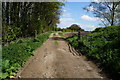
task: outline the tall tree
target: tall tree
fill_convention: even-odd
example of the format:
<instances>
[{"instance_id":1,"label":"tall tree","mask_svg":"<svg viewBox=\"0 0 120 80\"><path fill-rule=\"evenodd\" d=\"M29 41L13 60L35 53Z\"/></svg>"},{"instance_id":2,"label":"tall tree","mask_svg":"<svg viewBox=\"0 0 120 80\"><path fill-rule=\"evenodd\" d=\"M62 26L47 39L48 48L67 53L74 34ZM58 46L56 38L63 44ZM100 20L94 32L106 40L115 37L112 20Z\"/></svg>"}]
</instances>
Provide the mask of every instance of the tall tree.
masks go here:
<instances>
[{"instance_id":1,"label":"tall tree","mask_svg":"<svg viewBox=\"0 0 120 80\"><path fill-rule=\"evenodd\" d=\"M95 15L95 17L99 17L97 18L101 19L102 23L106 26L112 25L110 26L114 25L118 25L118 21L119 23L118 19L117 14L119 14L120 12L119 8L120 10L120 5L119 7L120 3L120 2L113 2L115 1L111 2L107 2L107 0L102 0L102 3L101 1L100 3L101 0L98 1L100 2L93 2L92 1L88 7L84 8L85 10L93 12Z\"/></svg>"},{"instance_id":2,"label":"tall tree","mask_svg":"<svg viewBox=\"0 0 120 80\"><path fill-rule=\"evenodd\" d=\"M68 29L76 31L84 31L80 26L76 24L72 24L71 26L66 29Z\"/></svg>"},{"instance_id":3,"label":"tall tree","mask_svg":"<svg viewBox=\"0 0 120 80\"><path fill-rule=\"evenodd\" d=\"M49 31L53 28L52 27L56 26L59 22L59 18L61 11L61 9L64 4L61 2L2 2L2 12L3 28L3 39L5 42L8 41L9 41L9 42L13 39L21 37L34 36L34 35ZM11 39L9 40L8 40L8 36ZM17 33L18 30L21 33Z\"/></svg>"}]
</instances>

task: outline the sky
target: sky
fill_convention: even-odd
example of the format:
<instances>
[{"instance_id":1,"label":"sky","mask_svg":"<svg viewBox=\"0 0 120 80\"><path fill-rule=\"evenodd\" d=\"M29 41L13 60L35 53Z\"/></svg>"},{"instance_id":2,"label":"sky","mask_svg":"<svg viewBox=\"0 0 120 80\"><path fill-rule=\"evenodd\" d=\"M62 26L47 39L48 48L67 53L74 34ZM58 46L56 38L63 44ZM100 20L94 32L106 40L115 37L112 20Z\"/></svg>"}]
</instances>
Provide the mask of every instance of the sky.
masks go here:
<instances>
[{"instance_id":1,"label":"sky","mask_svg":"<svg viewBox=\"0 0 120 80\"><path fill-rule=\"evenodd\" d=\"M62 15L60 17L60 24L58 24L58 27L63 28L70 27L70 25L75 24L79 25L82 29L89 31L91 31L98 27L100 27L99 22L100 24L100 19L95 17L94 17L93 13L85 11L85 10L82 8L87 7L91 10L94 9L92 7L88 7L88 4L89 6L90 2L65 2L65 6L63 6L62 13Z\"/></svg>"}]
</instances>

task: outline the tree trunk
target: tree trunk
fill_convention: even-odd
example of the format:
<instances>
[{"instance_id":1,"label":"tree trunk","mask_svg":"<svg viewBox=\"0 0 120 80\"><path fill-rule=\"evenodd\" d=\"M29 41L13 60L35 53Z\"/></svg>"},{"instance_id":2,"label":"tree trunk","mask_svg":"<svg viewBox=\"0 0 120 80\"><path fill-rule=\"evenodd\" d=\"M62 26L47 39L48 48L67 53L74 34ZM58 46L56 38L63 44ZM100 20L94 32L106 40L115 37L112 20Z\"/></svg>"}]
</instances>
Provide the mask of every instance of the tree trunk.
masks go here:
<instances>
[{"instance_id":1,"label":"tree trunk","mask_svg":"<svg viewBox=\"0 0 120 80\"><path fill-rule=\"evenodd\" d=\"M6 25L9 25L9 2L6 2Z\"/></svg>"},{"instance_id":2,"label":"tree trunk","mask_svg":"<svg viewBox=\"0 0 120 80\"><path fill-rule=\"evenodd\" d=\"M111 22L111 26L114 25L114 21L115 13L115 5L113 1L112 12L112 17L111 15L112 19Z\"/></svg>"}]
</instances>

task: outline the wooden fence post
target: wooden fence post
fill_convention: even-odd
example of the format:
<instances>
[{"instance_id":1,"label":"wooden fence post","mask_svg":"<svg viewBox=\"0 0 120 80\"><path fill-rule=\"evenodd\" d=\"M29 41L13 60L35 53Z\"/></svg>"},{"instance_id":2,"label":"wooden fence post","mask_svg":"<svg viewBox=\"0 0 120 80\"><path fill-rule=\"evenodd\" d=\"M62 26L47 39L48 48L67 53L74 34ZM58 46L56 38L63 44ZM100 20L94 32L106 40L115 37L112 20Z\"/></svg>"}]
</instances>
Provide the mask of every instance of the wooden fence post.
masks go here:
<instances>
[{"instance_id":1,"label":"wooden fence post","mask_svg":"<svg viewBox=\"0 0 120 80\"><path fill-rule=\"evenodd\" d=\"M78 31L78 40L80 40L80 31Z\"/></svg>"},{"instance_id":2,"label":"wooden fence post","mask_svg":"<svg viewBox=\"0 0 120 80\"><path fill-rule=\"evenodd\" d=\"M78 32L78 47L81 46L80 43L80 35L81 37L80 33L80 29ZM79 55L80 57L80 52Z\"/></svg>"}]
</instances>

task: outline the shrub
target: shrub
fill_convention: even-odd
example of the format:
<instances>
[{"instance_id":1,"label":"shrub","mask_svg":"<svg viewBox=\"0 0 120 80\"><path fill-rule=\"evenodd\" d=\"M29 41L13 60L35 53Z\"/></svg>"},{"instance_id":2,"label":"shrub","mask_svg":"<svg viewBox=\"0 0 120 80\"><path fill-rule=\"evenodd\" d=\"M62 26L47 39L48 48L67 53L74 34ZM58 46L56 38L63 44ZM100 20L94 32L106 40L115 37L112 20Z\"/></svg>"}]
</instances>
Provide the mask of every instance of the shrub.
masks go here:
<instances>
[{"instance_id":1,"label":"shrub","mask_svg":"<svg viewBox=\"0 0 120 80\"><path fill-rule=\"evenodd\" d=\"M110 72L110 73L114 79L117 76L117 78L120 78L120 51L120 26L107 26L109 27L99 28L95 29L91 34L84 36L83 35L79 41L78 42L76 38L78 36L75 36L71 38L69 38L67 39L71 45L75 47L80 50L83 54L86 53L88 58L93 59L96 63L100 63L100 67L101 66L109 72ZM80 44L81 45L76 44L79 42ZM114 76L115 74L115 77Z\"/></svg>"},{"instance_id":2,"label":"shrub","mask_svg":"<svg viewBox=\"0 0 120 80\"><path fill-rule=\"evenodd\" d=\"M24 65L27 60L28 60L30 56L33 56L33 51L37 48L41 46L44 41L48 39L50 33L45 33L47 34L38 35L37 37L38 41L34 41L35 39L34 37L33 39L29 38L23 39L15 41L15 43L11 44L8 46L4 46L2 50L2 58L3 56L2 65L2 73L0 73L0 77L3 79L8 78L11 76L15 76L19 68Z\"/></svg>"},{"instance_id":3,"label":"shrub","mask_svg":"<svg viewBox=\"0 0 120 80\"><path fill-rule=\"evenodd\" d=\"M2 32L3 45L8 42L10 42L14 40L19 36L20 32L19 33L20 29L20 28L13 26L3 26L3 34Z\"/></svg>"}]
</instances>

